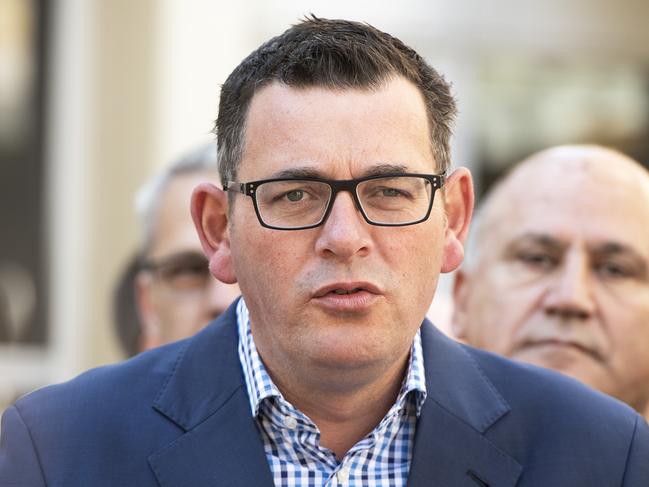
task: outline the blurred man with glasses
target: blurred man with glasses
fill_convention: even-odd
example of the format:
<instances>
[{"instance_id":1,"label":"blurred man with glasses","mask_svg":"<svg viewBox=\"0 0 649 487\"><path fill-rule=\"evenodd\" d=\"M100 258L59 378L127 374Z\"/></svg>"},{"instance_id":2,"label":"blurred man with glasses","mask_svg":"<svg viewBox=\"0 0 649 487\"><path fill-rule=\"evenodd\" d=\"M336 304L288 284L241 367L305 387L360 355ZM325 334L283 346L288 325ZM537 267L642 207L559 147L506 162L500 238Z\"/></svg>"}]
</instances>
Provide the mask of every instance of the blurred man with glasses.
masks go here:
<instances>
[{"instance_id":1,"label":"blurred man with glasses","mask_svg":"<svg viewBox=\"0 0 649 487\"><path fill-rule=\"evenodd\" d=\"M75 381L30 395L5 413L0 468L25 485L49 485L272 486L507 486L511 487L599 485L645 487L649 482L649 426L627 406L544 369L531 369L452 341L424 320L440 274L460 265L473 202L471 177L466 169L450 170L449 136L456 105L446 81L418 55L396 38L363 23L307 18L257 49L236 68L222 87L217 124L221 186L202 182L193 193L192 212L212 274L225 283L239 283L243 296L212 324L187 341L149 352L116 368L93 371ZM19 458L23 465L11 468L8 461Z\"/></svg>"},{"instance_id":2,"label":"blurred man with glasses","mask_svg":"<svg viewBox=\"0 0 649 487\"><path fill-rule=\"evenodd\" d=\"M216 164L216 145L211 143L194 150L149 180L137 193L136 206L141 228L141 249L125 269L116 287L114 316L119 340L125 353L130 356L142 351L190 336L222 313L239 294L238 286L223 283L213 278L208 270L208 262L203 252L191 219L189 204L193 188L201 182L219 179Z\"/></svg>"},{"instance_id":3,"label":"blurred man with glasses","mask_svg":"<svg viewBox=\"0 0 649 487\"><path fill-rule=\"evenodd\" d=\"M136 280L138 306L143 326L140 347L144 350L192 335L210 321L220 315L239 294L238 286L223 283L213 278L209 272L207 259L203 253L190 217L189 202L193 188L201 182L219 180L216 168L216 148L213 143L192 152L152 180L140 190L137 196L136 206L143 228L141 259L141 269Z\"/></svg>"},{"instance_id":4,"label":"blurred man with glasses","mask_svg":"<svg viewBox=\"0 0 649 487\"><path fill-rule=\"evenodd\" d=\"M467 249L467 259L455 278L455 309L453 324L455 333L469 344L522 361L558 370L627 403L649 419L649 172L638 163L618 152L597 146L562 146L540 152L523 161L488 194L473 226Z\"/></svg>"}]
</instances>

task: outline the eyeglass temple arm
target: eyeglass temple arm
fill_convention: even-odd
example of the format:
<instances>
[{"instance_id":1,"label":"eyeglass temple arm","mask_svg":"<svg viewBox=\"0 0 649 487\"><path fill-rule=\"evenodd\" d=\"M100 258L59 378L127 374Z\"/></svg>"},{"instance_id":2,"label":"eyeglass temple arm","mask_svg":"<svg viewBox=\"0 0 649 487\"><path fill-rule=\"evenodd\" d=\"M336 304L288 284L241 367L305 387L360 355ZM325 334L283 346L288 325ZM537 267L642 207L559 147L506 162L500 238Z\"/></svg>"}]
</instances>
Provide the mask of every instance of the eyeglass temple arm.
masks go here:
<instances>
[{"instance_id":1,"label":"eyeglass temple arm","mask_svg":"<svg viewBox=\"0 0 649 487\"><path fill-rule=\"evenodd\" d=\"M223 190L225 191L238 192L236 193L246 194L245 185L244 183L239 183L235 181L226 181L224 185L223 186Z\"/></svg>"}]
</instances>

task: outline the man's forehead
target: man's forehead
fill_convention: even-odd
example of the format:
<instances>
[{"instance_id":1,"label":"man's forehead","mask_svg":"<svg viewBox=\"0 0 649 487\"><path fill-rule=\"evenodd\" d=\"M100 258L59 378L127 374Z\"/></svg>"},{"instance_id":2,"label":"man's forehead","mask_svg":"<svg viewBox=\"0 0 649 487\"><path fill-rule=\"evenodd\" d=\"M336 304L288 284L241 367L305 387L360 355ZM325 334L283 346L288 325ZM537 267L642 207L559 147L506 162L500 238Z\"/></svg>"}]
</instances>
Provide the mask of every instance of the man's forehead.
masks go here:
<instances>
[{"instance_id":1,"label":"man's forehead","mask_svg":"<svg viewBox=\"0 0 649 487\"><path fill-rule=\"evenodd\" d=\"M191 195L194 188L201 182L213 182L218 181L218 171L206 169L179 174L171 178L163 193L155 218L153 241L156 248L169 242L178 235L189 234L198 242L191 217L190 208ZM189 238L185 240L193 240Z\"/></svg>"},{"instance_id":2,"label":"man's forehead","mask_svg":"<svg viewBox=\"0 0 649 487\"><path fill-rule=\"evenodd\" d=\"M637 207L649 209L649 173L635 162L618 153L602 148L584 147L563 147L543 152L523 162L495 188L488 204L492 208L487 212L500 213L503 205L523 212L539 210L546 204L549 212L552 205L558 205L552 211L562 211L580 207L596 209L603 209L612 205Z\"/></svg>"},{"instance_id":3,"label":"man's forehead","mask_svg":"<svg viewBox=\"0 0 649 487\"><path fill-rule=\"evenodd\" d=\"M516 240L556 246L567 246L577 243L593 250L600 249L629 248L649 257L649 227L641 222L649 221L649 207L639 208L630 204L618 205L614 203L607 207L606 201L594 203L574 200L568 193L552 198L535 198L531 196L527 201L509 200L508 206L502 203L492 207L485 221L487 231L482 232L485 245L500 243L504 245Z\"/></svg>"},{"instance_id":4,"label":"man's forehead","mask_svg":"<svg viewBox=\"0 0 649 487\"><path fill-rule=\"evenodd\" d=\"M614 158L606 151L567 150L549 151L523 163L494 190L481 211L482 245L502 247L524 235L545 235L559 242L582 241L591 248L632 248L642 255L649 256L649 226L640 223L649 221L649 178L644 169L628 162Z\"/></svg>"},{"instance_id":5,"label":"man's forehead","mask_svg":"<svg viewBox=\"0 0 649 487\"><path fill-rule=\"evenodd\" d=\"M537 187L551 194L554 188L577 186L584 184L591 184L590 190L597 190L599 185L602 191L608 191L611 187L620 186L626 190L640 188L649 189L649 172L637 162L618 152L600 146L561 146L538 153L519 164L506 179L503 187L525 188L527 185L529 189Z\"/></svg>"},{"instance_id":6,"label":"man's forehead","mask_svg":"<svg viewBox=\"0 0 649 487\"><path fill-rule=\"evenodd\" d=\"M296 170L301 167L320 170L322 165L335 172L336 167L349 167L357 178L368 172L367 166L386 165L400 165L412 172L433 172L435 167L430 141L429 127L425 104L417 88L406 79L396 78L378 89L336 89L319 87L297 88L275 83L266 86L254 95L246 120L245 145L238 177L262 179L274 177L283 170ZM321 174L330 177L334 174Z\"/></svg>"},{"instance_id":7,"label":"man's forehead","mask_svg":"<svg viewBox=\"0 0 649 487\"><path fill-rule=\"evenodd\" d=\"M365 97L370 103L370 107L395 105L408 107L411 111L404 121L412 120L414 111L422 118L413 122L417 127L423 122L428 124L428 116L425 99L420 89L413 83L402 76L391 76L374 86L358 86L332 87L320 85L294 86L275 81L265 84L255 92L251 99L246 118L246 126L251 123L251 112L257 112L262 111L265 119L272 120L276 118L284 121L284 115L291 112L296 115L309 115L316 119L322 114L313 111L311 105L317 104L318 99L326 101L328 106L338 106L348 113L355 113L361 108L367 108L362 102ZM361 103L357 105L349 105L349 96L356 96Z\"/></svg>"},{"instance_id":8,"label":"man's forehead","mask_svg":"<svg viewBox=\"0 0 649 487\"><path fill-rule=\"evenodd\" d=\"M208 169L177 174L172 177L164 189L161 200L161 212L175 214L179 209L183 212L187 211L192 192L196 186L202 182L206 182L213 183L217 182L219 176L216 168L213 170Z\"/></svg>"}]
</instances>

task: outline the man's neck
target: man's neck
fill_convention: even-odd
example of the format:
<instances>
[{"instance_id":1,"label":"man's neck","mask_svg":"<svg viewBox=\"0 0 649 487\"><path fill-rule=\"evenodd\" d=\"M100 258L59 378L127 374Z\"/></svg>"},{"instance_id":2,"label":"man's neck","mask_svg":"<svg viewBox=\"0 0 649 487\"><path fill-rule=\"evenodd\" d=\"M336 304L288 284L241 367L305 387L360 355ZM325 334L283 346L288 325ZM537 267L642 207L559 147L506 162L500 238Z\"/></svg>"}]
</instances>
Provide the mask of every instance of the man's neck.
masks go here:
<instances>
[{"instance_id":1,"label":"man's neck","mask_svg":"<svg viewBox=\"0 0 649 487\"><path fill-rule=\"evenodd\" d=\"M319 383L310 376L303 381L295 375L291 376L291 381L273 379L285 398L294 406L309 417L318 427L321 434L320 441L321 445L333 451L338 459L342 458L349 449L373 430L385 416L397 398L407 369L409 354L381 374L371 380L352 382L348 375L335 382L331 381L331 373L326 374L327 382ZM287 377L280 373L278 377Z\"/></svg>"}]
</instances>

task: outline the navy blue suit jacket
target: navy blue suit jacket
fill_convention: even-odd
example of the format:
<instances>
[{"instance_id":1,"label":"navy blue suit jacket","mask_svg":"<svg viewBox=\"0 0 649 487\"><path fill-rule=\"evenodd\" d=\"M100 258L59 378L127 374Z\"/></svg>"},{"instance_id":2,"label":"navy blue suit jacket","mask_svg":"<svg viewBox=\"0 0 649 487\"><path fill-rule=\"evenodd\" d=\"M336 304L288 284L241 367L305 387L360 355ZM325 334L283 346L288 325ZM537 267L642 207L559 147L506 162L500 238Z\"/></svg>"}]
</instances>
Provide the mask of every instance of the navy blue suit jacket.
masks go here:
<instances>
[{"instance_id":1,"label":"navy blue suit jacket","mask_svg":"<svg viewBox=\"0 0 649 487\"><path fill-rule=\"evenodd\" d=\"M121 364L92 370L69 382L44 388L24 397L4 413L0 446L0 487L190 486L194 487L237 486L272 487L273 482L251 411L238 357L235 306L194 337L143 354ZM419 419L408 486L577 487L649 487L649 426L629 407L551 372L519 364L452 342L425 321L422 330L428 396Z\"/></svg>"}]
</instances>

